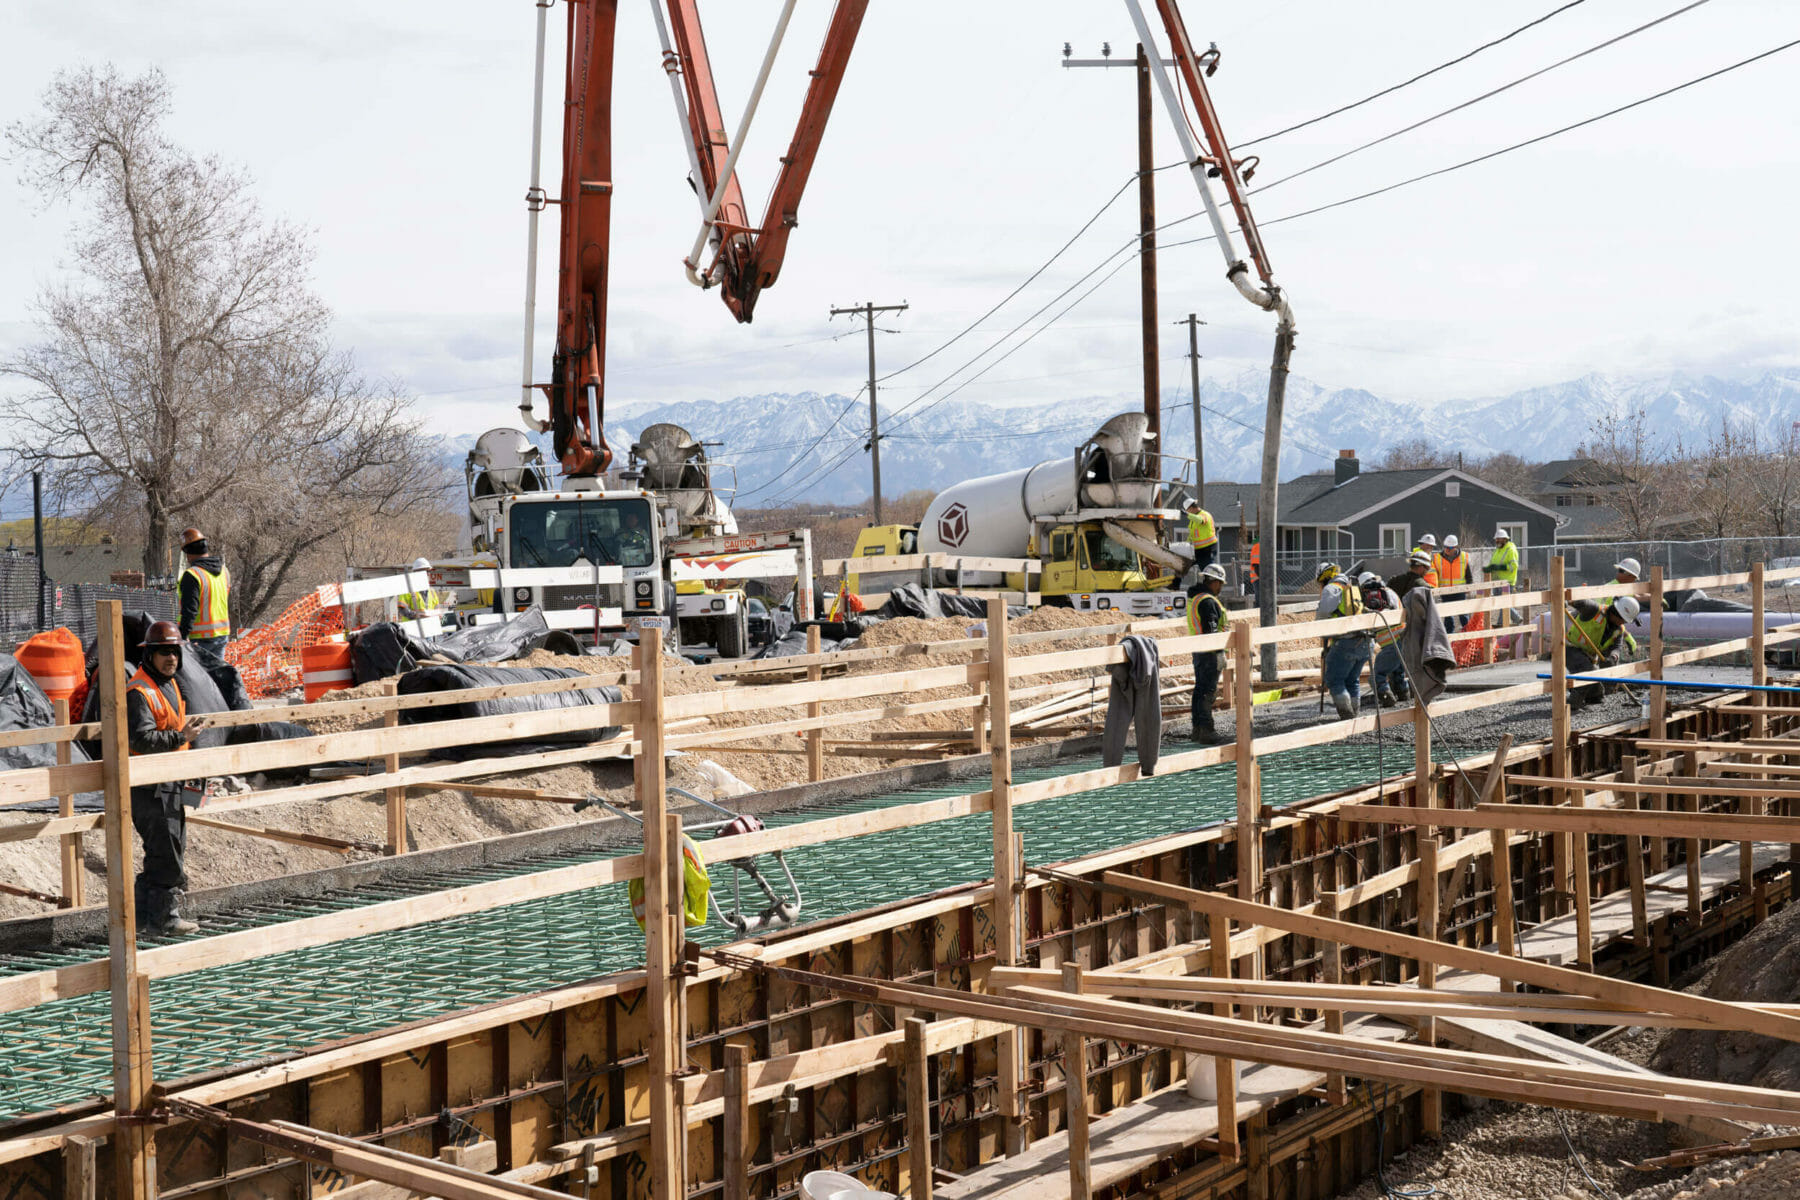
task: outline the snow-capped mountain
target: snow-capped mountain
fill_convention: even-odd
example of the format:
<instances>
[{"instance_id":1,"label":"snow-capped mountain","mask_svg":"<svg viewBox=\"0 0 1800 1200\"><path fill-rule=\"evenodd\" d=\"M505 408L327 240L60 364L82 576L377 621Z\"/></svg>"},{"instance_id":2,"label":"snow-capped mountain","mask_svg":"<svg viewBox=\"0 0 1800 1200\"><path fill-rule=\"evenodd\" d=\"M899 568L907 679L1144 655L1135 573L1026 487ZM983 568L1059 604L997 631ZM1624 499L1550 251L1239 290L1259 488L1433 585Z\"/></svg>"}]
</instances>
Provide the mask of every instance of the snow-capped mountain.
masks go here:
<instances>
[{"instance_id":1,"label":"snow-capped mountain","mask_svg":"<svg viewBox=\"0 0 1800 1200\"><path fill-rule=\"evenodd\" d=\"M1631 380L1598 375L1496 397L1428 403L1385 399L1359 389L1329 389L1297 376L1288 385L1281 460L1284 478L1328 467L1337 449L1354 449L1367 463L1398 443L1422 438L1446 452L1480 456L1506 450L1532 461L1571 455L1601 414L1642 408L1665 447L1702 445L1723 419L1767 445L1782 440L1800 416L1800 376L1769 373L1748 381L1680 375ZM609 413L608 439L622 460L636 434L651 424L671 421L716 447L713 456L736 467L739 507L795 500L855 502L870 491L867 398L805 392L631 407ZM883 490L888 497L1066 455L1105 419L1135 406L1133 397L1116 395L1000 408L960 397L914 412L883 401L881 458ZM1252 480L1259 474L1267 379L1257 371L1228 379L1201 381L1207 476L1214 480ZM1187 389L1168 387L1163 393L1163 422L1168 452L1191 457L1195 438Z\"/></svg>"}]
</instances>

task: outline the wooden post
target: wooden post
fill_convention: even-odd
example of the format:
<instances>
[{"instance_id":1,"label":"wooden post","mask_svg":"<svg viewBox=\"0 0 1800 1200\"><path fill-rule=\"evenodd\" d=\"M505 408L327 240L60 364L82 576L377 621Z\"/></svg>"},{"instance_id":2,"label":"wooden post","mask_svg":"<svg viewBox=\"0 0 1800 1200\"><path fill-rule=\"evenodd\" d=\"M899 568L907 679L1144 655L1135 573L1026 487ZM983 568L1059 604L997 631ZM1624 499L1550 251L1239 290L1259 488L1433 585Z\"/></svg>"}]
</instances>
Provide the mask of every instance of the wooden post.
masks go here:
<instances>
[{"instance_id":1,"label":"wooden post","mask_svg":"<svg viewBox=\"0 0 1800 1200\"><path fill-rule=\"evenodd\" d=\"M407 849L407 789L403 786L386 788L385 795L387 833L384 854L391 856L405 853ZM399 754L389 754L384 757L383 770L390 774L400 770ZM383 714L383 727L398 728L400 715L398 709L390 709ZM385 698L397 695L397 681L390 679L383 682L382 694Z\"/></svg>"},{"instance_id":2,"label":"wooden post","mask_svg":"<svg viewBox=\"0 0 1800 1200\"><path fill-rule=\"evenodd\" d=\"M1593 963L1592 912L1592 889L1589 836L1584 832L1571 834L1572 864L1576 916L1577 966L1591 971ZM1574 804L1579 807L1587 807L1587 792L1576 793Z\"/></svg>"},{"instance_id":3,"label":"wooden post","mask_svg":"<svg viewBox=\"0 0 1800 1200\"><path fill-rule=\"evenodd\" d=\"M1439 838L1421 833L1419 837L1420 871L1417 898L1419 936L1434 941L1438 941L1440 930L1439 907ZM1439 1089L1427 1088L1421 1092L1421 1125L1425 1136L1439 1138L1442 1132L1442 1095ZM1418 968L1418 986L1427 989L1434 988L1436 980L1436 964L1421 959ZM1419 1036L1422 1044L1433 1045L1436 1040L1435 1019L1425 1018L1419 1024Z\"/></svg>"},{"instance_id":4,"label":"wooden post","mask_svg":"<svg viewBox=\"0 0 1800 1200\"><path fill-rule=\"evenodd\" d=\"M69 1134L63 1141L63 1167L64 1171L63 1200L96 1200L96 1161L95 1142L90 1138Z\"/></svg>"},{"instance_id":5,"label":"wooden post","mask_svg":"<svg viewBox=\"0 0 1800 1200\"><path fill-rule=\"evenodd\" d=\"M81 854L81 835L77 833L63 834L60 840L61 874L61 907L82 907L86 901ZM58 726L66 726L71 722L68 698L60 698L53 701L54 721ZM74 815L74 794L70 792L57 795L59 817L70 817ZM71 760L71 744L65 740L59 740L55 747L55 760L58 765L68 765Z\"/></svg>"},{"instance_id":6,"label":"wooden post","mask_svg":"<svg viewBox=\"0 0 1800 1200\"><path fill-rule=\"evenodd\" d=\"M1633 939L1637 946L1646 950L1650 948L1647 908L1647 894L1644 866L1644 838L1634 834L1624 838L1627 871L1632 911ZM1622 759L1618 774L1621 783L1631 783L1637 780L1638 758L1627 754ZM1620 793L1622 805L1626 810L1636 810L1640 805L1638 794L1630 791Z\"/></svg>"},{"instance_id":7,"label":"wooden post","mask_svg":"<svg viewBox=\"0 0 1800 1200\"><path fill-rule=\"evenodd\" d=\"M1086 1039L1080 1033L1066 1032L1062 1035L1065 1082L1065 1109L1068 1132L1068 1156L1071 1200L1092 1200L1087 1086ZM1081 992L1081 967L1075 962L1062 963L1062 991L1073 993Z\"/></svg>"},{"instance_id":8,"label":"wooden post","mask_svg":"<svg viewBox=\"0 0 1800 1200\"><path fill-rule=\"evenodd\" d=\"M1551 566L1552 707L1551 747L1553 776L1561 780L1569 777L1570 745L1570 718L1566 656L1568 619L1564 559L1559 555L1552 559ZM1565 833L1552 836L1554 879L1552 905L1555 913L1567 912L1571 881L1571 836ZM1550 803L1560 805L1567 801L1566 789L1556 788L1551 790Z\"/></svg>"},{"instance_id":9,"label":"wooden post","mask_svg":"<svg viewBox=\"0 0 1800 1200\"><path fill-rule=\"evenodd\" d=\"M1236 1157L1238 1153L1236 1067L1234 1060L1214 1057L1218 1118L1218 1135L1221 1157ZM1228 916L1213 913L1209 917L1209 958L1212 974L1220 979L1230 979L1233 973ZM1213 1005L1214 1015L1224 1017L1232 1016L1232 1004L1220 1000Z\"/></svg>"},{"instance_id":10,"label":"wooden post","mask_svg":"<svg viewBox=\"0 0 1800 1200\"><path fill-rule=\"evenodd\" d=\"M919 1018L908 1018L905 1023L905 1086L906 1104L905 1119L911 1200L933 1200L929 1059L926 1048L927 1021Z\"/></svg>"},{"instance_id":11,"label":"wooden post","mask_svg":"<svg viewBox=\"0 0 1800 1200\"><path fill-rule=\"evenodd\" d=\"M1414 805L1420 807L1436 807L1435 788L1432 776L1432 728L1426 707L1415 691L1414 702L1415 781L1414 792Z\"/></svg>"},{"instance_id":12,"label":"wooden post","mask_svg":"<svg viewBox=\"0 0 1800 1200\"><path fill-rule=\"evenodd\" d=\"M638 719L633 734L641 749L633 767L644 840L644 874L647 994L651 1027L649 1064L651 1192L658 1196L679 1196L686 1185L681 1156L686 1132L679 1115L675 1074L682 1065L676 1048L684 1033L677 1025L677 934L681 917L681 893L670 888L671 869L680 869L679 843L672 863L669 855L666 783L662 630L644 627L636 652Z\"/></svg>"},{"instance_id":13,"label":"wooden post","mask_svg":"<svg viewBox=\"0 0 1800 1200\"><path fill-rule=\"evenodd\" d=\"M1509 840L1509 831L1504 829L1490 830L1495 900L1495 941L1498 952L1509 957L1516 955L1515 916ZM1503 991L1516 990L1512 980L1501 979L1500 986Z\"/></svg>"},{"instance_id":14,"label":"wooden post","mask_svg":"<svg viewBox=\"0 0 1800 1200\"><path fill-rule=\"evenodd\" d=\"M1767 685L1765 630L1764 563L1758 562L1751 565L1750 584L1752 595L1752 627L1749 652L1752 682L1756 686ZM1740 844L1740 893L1751 897L1755 889L1754 842L1748 841ZM1746 814L1759 815L1767 810L1763 797L1747 795L1740 800L1740 810ZM1767 715L1760 711L1752 716L1751 727L1752 737L1761 739L1767 736ZM1766 706L1768 693L1750 692L1750 704L1759 709ZM1765 778L1760 774L1750 778Z\"/></svg>"},{"instance_id":15,"label":"wooden post","mask_svg":"<svg viewBox=\"0 0 1800 1200\"><path fill-rule=\"evenodd\" d=\"M820 727L807 731L806 736L807 765L809 781L816 783L824 779L825 729ZM807 627L807 655L816 656L821 653L821 636L817 624ZM807 706L808 718L821 718L824 712L824 701L810 701ZM807 679L812 682L820 682L823 678L823 665L814 663L807 668Z\"/></svg>"},{"instance_id":16,"label":"wooden post","mask_svg":"<svg viewBox=\"0 0 1800 1200\"><path fill-rule=\"evenodd\" d=\"M989 679L987 697L992 804L992 841L997 963L1002 966L1022 965L1023 931L1019 907L1020 885L1020 859L1014 827L1012 805L1009 620L1004 599L989 599L987 613ZM1023 1029L1011 1026L998 1037L998 1065L1004 1153L1009 1156L1021 1153L1028 1141L1028 1111L1022 1088L1026 1060Z\"/></svg>"},{"instance_id":17,"label":"wooden post","mask_svg":"<svg viewBox=\"0 0 1800 1200\"><path fill-rule=\"evenodd\" d=\"M750 1117L748 1071L752 1056L751 1047L740 1042L730 1042L724 1046L725 1104L723 1117L724 1165L723 1183L725 1200L750 1200L749 1172L753 1155L750 1139Z\"/></svg>"},{"instance_id":18,"label":"wooden post","mask_svg":"<svg viewBox=\"0 0 1800 1200\"><path fill-rule=\"evenodd\" d=\"M1661 565L1653 565L1651 571L1649 664L1650 677L1659 679L1664 677L1663 601L1664 573ZM1650 689L1650 735L1652 739L1665 740L1667 736L1666 716L1667 712L1666 688L1653 685ZM1652 874L1660 874L1666 867L1665 840L1659 836L1649 840L1649 869ZM1663 796L1652 796L1648 806L1655 811L1668 807Z\"/></svg>"},{"instance_id":19,"label":"wooden post","mask_svg":"<svg viewBox=\"0 0 1800 1200\"><path fill-rule=\"evenodd\" d=\"M1252 717L1253 695L1252 627L1246 622L1235 622L1232 629L1232 653L1235 669L1233 712L1235 731L1236 794L1237 800L1236 847L1239 897L1248 900L1259 899L1261 887L1261 849L1258 819L1260 801L1255 760Z\"/></svg>"},{"instance_id":20,"label":"wooden post","mask_svg":"<svg viewBox=\"0 0 1800 1200\"><path fill-rule=\"evenodd\" d=\"M1342 965L1342 945L1336 941L1328 939L1322 942L1322 981L1329 984L1344 983ZM1327 1099L1330 1104L1341 1106L1348 1102L1346 1081L1342 1072L1330 1072L1327 1076ZM1321 893L1317 900L1319 915L1330 918L1340 917L1337 905L1337 894L1335 890ZM1324 1022L1327 1033L1343 1034L1343 1010L1329 1010L1324 1013Z\"/></svg>"},{"instance_id":21,"label":"wooden post","mask_svg":"<svg viewBox=\"0 0 1800 1200\"><path fill-rule=\"evenodd\" d=\"M1686 865L1687 905L1690 918L1697 922L1701 915L1703 905L1701 863L1703 844L1699 838L1685 840ZM1682 751L1683 773L1688 779L1697 778L1699 774L1698 751ZM1701 796L1695 793L1688 796L1687 811L1700 812L1702 803ZM1698 740L1697 733L1691 732L1686 735L1688 741Z\"/></svg>"},{"instance_id":22,"label":"wooden post","mask_svg":"<svg viewBox=\"0 0 1800 1200\"><path fill-rule=\"evenodd\" d=\"M1653 679L1664 679L1664 657L1665 651L1663 633L1664 571L1662 566L1653 564L1651 570L1649 671ZM1667 706L1666 689L1661 686L1651 686L1650 737L1659 740L1667 739L1666 724ZM1661 845L1659 840L1653 847L1653 868L1660 871Z\"/></svg>"},{"instance_id":23,"label":"wooden post","mask_svg":"<svg viewBox=\"0 0 1800 1200\"><path fill-rule=\"evenodd\" d=\"M120 601L98 601L100 706L109 928L111 1010L115 1115L121 1119L112 1137L115 1158L114 1187L117 1195L133 1200L151 1200L157 1194L154 1141L150 1126L128 1119L146 1110L152 1085L147 980L137 972L133 845L130 818L130 765L126 713L125 663Z\"/></svg>"}]
</instances>

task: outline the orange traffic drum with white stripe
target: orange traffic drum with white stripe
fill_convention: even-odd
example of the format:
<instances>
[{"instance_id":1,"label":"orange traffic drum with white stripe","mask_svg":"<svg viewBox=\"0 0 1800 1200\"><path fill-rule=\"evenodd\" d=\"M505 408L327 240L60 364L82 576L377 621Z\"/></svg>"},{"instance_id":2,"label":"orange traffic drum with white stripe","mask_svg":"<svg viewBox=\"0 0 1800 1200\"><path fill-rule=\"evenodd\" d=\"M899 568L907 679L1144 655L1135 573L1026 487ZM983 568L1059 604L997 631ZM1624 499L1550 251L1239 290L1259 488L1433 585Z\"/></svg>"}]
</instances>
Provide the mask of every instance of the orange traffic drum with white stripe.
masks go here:
<instances>
[{"instance_id":1,"label":"orange traffic drum with white stripe","mask_svg":"<svg viewBox=\"0 0 1800 1200\"><path fill-rule=\"evenodd\" d=\"M32 636L15 649L14 656L32 676L50 700L69 699L85 680L85 659L80 640L65 626L55 629Z\"/></svg>"},{"instance_id":2,"label":"orange traffic drum with white stripe","mask_svg":"<svg viewBox=\"0 0 1800 1200\"><path fill-rule=\"evenodd\" d=\"M305 701L315 701L330 691L348 689L354 686L351 648L346 641L323 641L300 650L302 679Z\"/></svg>"}]
</instances>

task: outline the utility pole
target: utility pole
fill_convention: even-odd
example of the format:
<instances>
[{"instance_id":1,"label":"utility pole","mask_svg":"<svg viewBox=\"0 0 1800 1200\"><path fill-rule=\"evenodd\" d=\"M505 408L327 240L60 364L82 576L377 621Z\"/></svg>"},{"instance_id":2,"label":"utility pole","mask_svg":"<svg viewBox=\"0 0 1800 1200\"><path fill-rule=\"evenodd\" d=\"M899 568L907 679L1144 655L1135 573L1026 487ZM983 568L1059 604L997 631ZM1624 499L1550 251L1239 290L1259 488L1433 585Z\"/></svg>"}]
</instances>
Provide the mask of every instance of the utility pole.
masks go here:
<instances>
[{"instance_id":1,"label":"utility pole","mask_svg":"<svg viewBox=\"0 0 1800 1200\"><path fill-rule=\"evenodd\" d=\"M866 448L871 452L873 525L882 525L882 503L879 444L880 438L878 418L874 314L893 311L904 311L909 307L906 303L878 306L869 301L862 305L844 308L834 307L829 311L831 316L843 315L862 316L867 324L869 424L871 428Z\"/></svg>"},{"instance_id":2,"label":"utility pole","mask_svg":"<svg viewBox=\"0 0 1800 1200\"><path fill-rule=\"evenodd\" d=\"M1199 376L1198 365L1200 358L1197 345L1197 326L1207 324L1191 312L1184 320L1173 323L1179 325L1186 324L1189 331L1192 400L1195 454L1195 494L1204 508L1204 487L1205 477L1204 464L1202 412L1199 394Z\"/></svg>"},{"instance_id":3,"label":"utility pole","mask_svg":"<svg viewBox=\"0 0 1800 1200\"><path fill-rule=\"evenodd\" d=\"M1063 44L1063 67L1068 68L1102 68L1135 66L1137 79L1138 169L1140 211L1140 270L1144 405L1149 431L1157 441L1156 452L1161 452L1159 336L1157 311L1156 230L1151 63L1145 46L1139 43L1135 60L1112 60L1110 42L1105 42L1100 59L1073 59L1070 43ZM1164 59L1162 65L1175 66L1173 59Z\"/></svg>"}]
</instances>

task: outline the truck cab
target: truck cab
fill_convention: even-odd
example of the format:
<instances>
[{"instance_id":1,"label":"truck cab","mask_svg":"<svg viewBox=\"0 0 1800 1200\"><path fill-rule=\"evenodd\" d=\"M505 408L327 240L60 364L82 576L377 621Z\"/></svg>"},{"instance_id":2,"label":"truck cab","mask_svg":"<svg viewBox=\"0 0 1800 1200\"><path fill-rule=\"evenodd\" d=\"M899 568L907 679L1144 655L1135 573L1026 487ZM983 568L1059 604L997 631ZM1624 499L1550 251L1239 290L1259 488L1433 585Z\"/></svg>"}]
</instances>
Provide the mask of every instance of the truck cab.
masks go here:
<instances>
[{"instance_id":1,"label":"truck cab","mask_svg":"<svg viewBox=\"0 0 1800 1200\"><path fill-rule=\"evenodd\" d=\"M1041 528L1036 549L1042 565L1040 589L1045 603L1065 605L1080 611L1120 611L1135 617L1171 617L1185 613L1186 597L1178 591L1162 590L1162 580L1150 577L1138 552L1109 536L1099 521L1053 524Z\"/></svg>"},{"instance_id":2,"label":"truck cab","mask_svg":"<svg viewBox=\"0 0 1800 1200\"><path fill-rule=\"evenodd\" d=\"M851 554L852 558L911 556L918 553L918 525L871 525L860 531ZM918 582L918 573L915 569L889 572L852 573L845 580L851 593L880 595L907 584Z\"/></svg>"},{"instance_id":3,"label":"truck cab","mask_svg":"<svg viewBox=\"0 0 1800 1200\"><path fill-rule=\"evenodd\" d=\"M568 567L580 564L619 567L625 577L620 585L514 587L495 597L495 608L509 615L539 604L554 624L592 633L592 609L618 608L626 629L636 627L646 618L672 617L673 597L664 580L662 538L653 494L639 490L574 489L495 496L485 528L487 546L476 546L497 555L502 568Z\"/></svg>"}]
</instances>

